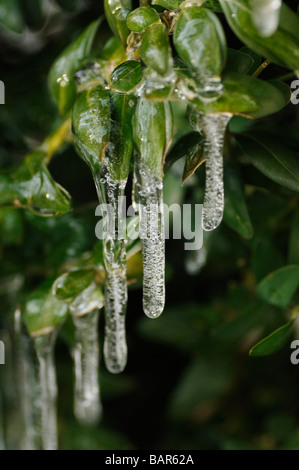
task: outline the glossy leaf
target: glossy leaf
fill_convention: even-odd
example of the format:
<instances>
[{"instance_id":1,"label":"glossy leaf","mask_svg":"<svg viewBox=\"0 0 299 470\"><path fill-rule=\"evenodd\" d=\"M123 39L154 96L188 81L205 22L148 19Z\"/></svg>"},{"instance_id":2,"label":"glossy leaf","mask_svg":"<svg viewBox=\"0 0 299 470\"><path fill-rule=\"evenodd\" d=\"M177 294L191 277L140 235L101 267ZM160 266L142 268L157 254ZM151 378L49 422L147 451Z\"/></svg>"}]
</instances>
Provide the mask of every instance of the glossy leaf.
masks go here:
<instances>
[{"instance_id":1,"label":"glossy leaf","mask_svg":"<svg viewBox=\"0 0 299 470\"><path fill-rule=\"evenodd\" d=\"M103 288L98 285L96 281L97 272L92 269L78 269L64 274L57 279L53 285L52 292L58 299L69 304L70 312L75 316L81 316L103 306L104 302Z\"/></svg>"},{"instance_id":2,"label":"glossy leaf","mask_svg":"<svg viewBox=\"0 0 299 470\"><path fill-rule=\"evenodd\" d=\"M220 0L220 3L230 26L237 36L248 46L265 57L269 58L274 62L282 66L295 70L299 70L299 18L288 6L283 3L282 5L278 29L269 37L262 37L252 22L251 13L251 9L249 5L249 0Z\"/></svg>"},{"instance_id":3,"label":"glossy leaf","mask_svg":"<svg viewBox=\"0 0 299 470\"><path fill-rule=\"evenodd\" d=\"M83 91L78 97L74 105L72 113L72 126L75 143L80 156L89 166L93 172L98 169L103 159L109 141L110 131L110 94L107 90L103 90L101 86L96 86Z\"/></svg>"},{"instance_id":4,"label":"glossy leaf","mask_svg":"<svg viewBox=\"0 0 299 470\"><path fill-rule=\"evenodd\" d=\"M111 89L117 92L124 93L130 92L136 88L141 82L143 77L143 73L142 68L140 62L133 60L125 61L114 70L111 75Z\"/></svg>"},{"instance_id":5,"label":"glossy leaf","mask_svg":"<svg viewBox=\"0 0 299 470\"><path fill-rule=\"evenodd\" d=\"M167 31L166 27L162 24L153 24L147 28L143 36L142 41L140 55L141 53L141 58L148 68L155 70L159 75L165 75L169 71L172 66L172 62L171 49L170 45Z\"/></svg>"},{"instance_id":6,"label":"glossy leaf","mask_svg":"<svg viewBox=\"0 0 299 470\"><path fill-rule=\"evenodd\" d=\"M222 92L217 99L213 101L205 102L199 99L195 99L189 102L199 111L205 114L216 113L227 113L243 115L246 117L258 118L266 116L277 112L281 109L288 103L289 99L286 99L286 93L281 91L275 84L266 82L262 80L243 74L237 73L229 73L224 76L223 83L223 88ZM282 84L285 90L289 89L288 85Z\"/></svg>"},{"instance_id":7,"label":"glossy leaf","mask_svg":"<svg viewBox=\"0 0 299 470\"><path fill-rule=\"evenodd\" d=\"M158 22L160 18L157 12L153 8L147 7L139 7L130 13L127 18L127 25L130 30L136 32L140 33L144 31L147 27L154 23Z\"/></svg>"},{"instance_id":8,"label":"glossy leaf","mask_svg":"<svg viewBox=\"0 0 299 470\"><path fill-rule=\"evenodd\" d=\"M52 282L51 280L47 280L39 287L32 292L26 299L23 309L24 320L30 336L34 337L47 334L59 327L65 319L68 312L68 308L66 304L55 297L51 292Z\"/></svg>"},{"instance_id":9,"label":"glossy leaf","mask_svg":"<svg viewBox=\"0 0 299 470\"><path fill-rule=\"evenodd\" d=\"M119 61L124 57L125 51L123 44L119 38L115 36L110 36L112 37L108 39L100 53L100 57L104 60L110 61L119 60Z\"/></svg>"},{"instance_id":10,"label":"glossy leaf","mask_svg":"<svg viewBox=\"0 0 299 470\"><path fill-rule=\"evenodd\" d=\"M128 28L126 23L126 19L131 9L131 0L104 0L105 15L109 25L114 35L119 37L124 44L126 43L126 40L130 32Z\"/></svg>"},{"instance_id":11,"label":"glossy leaf","mask_svg":"<svg viewBox=\"0 0 299 470\"><path fill-rule=\"evenodd\" d=\"M280 139L269 133L256 131L243 135L237 135L236 139L243 152L250 160L253 165L262 173L269 178L277 183L294 191L299 191L299 174L298 159L294 151L286 146Z\"/></svg>"},{"instance_id":12,"label":"glossy leaf","mask_svg":"<svg viewBox=\"0 0 299 470\"><path fill-rule=\"evenodd\" d=\"M175 144L170 150L165 159L164 172L167 172L176 161L182 158L187 158L188 155L192 156L198 153L202 138L198 132L191 132L182 136Z\"/></svg>"},{"instance_id":13,"label":"glossy leaf","mask_svg":"<svg viewBox=\"0 0 299 470\"><path fill-rule=\"evenodd\" d=\"M291 321L286 324L282 326L263 339L253 347L250 349L249 355L253 357L258 356L266 356L274 353L281 349L289 340L292 333L293 325L293 321Z\"/></svg>"},{"instance_id":14,"label":"glossy leaf","mask_svg":"<svg viewBox=\"0 0 299 470\"><path fill-rule=\"evenodd\" d=\"M90 24L77 39L68 46L59 56L55 61L52 66L49 73L49 86L52 96L58 107L61 115L65 115L70 109L75 99L76 93L76 88L74 78L74 74L79 68L83 61L87 59L90 55L96 33L102 21L102 17L96 21Z\"/></svg>"},{"instance_id":15,"label":"glossy leaf","mask_svg":"<svg viewBox=\"0 0 299 470\"><path fill-rule=\"evenodd\" d=\"M159 103L148 101L139 101L133 119L133 135L136 148L138 153L142 160L156 176L161 177L163 174L163 165L166 151L171 141L172 135L172 112L168 103Z\"/></svg>"},{"instance_id":16,"label":"glossy leaf","mask_svg":"<svg viewBox=\"0 0 299 470\"><path fill-rule=\"evenodd\" d=\"M258 287L258 291L259 295L262 299L275 306L284 308L288 306L299 285L299 266L294 265L290 265L279 269L271 273L260 282Z\"/></svg>"},{"instance_id":17,"label":"glossy leaf","mask_svg":"<svg viewBox=\"0 0 299 470\"><path fill-rule=\"evenodd\" d=\"M185 183L188 178L194 174L197 169L200 165L205 162L205 158L203 144L204 144L203 139L203 137L199 135L199 139L196 145L189 149L187 153L186 158L185 165L183 173L182 183Z\"/></svg>"},{"instance_id":18,"label":"glossy leaf","mask_svg":"<svg viewBox=\"0 0 299 470\"><path fill-rule=\"evenodd\" d=\"M247 74L251 71L254 65L254 61L253 57L246 53L240 50L237 50L229 48L227 50L227 58L225 67L224 71L225 73L234 72L240 73Z\"/></svg>"},{"instance_id":19,"label":"glossy leaf","mask_svg":"<svg viewBox=\"0 0 299 470\"><path fill-rule=\"evenodd\" d=\"M136 106L136 98L131 95L120 95L112 92L111 99L111 129L109 141L106 152L106 163L108 166L110 175L116 180L120 181L126 179L129 173L129 166L133 148L133 138L132 119Z\"/></svg>"},{"instance_id":20,"label":"glossy leaf","mask_svg":"<svg viewBox=\"0 0 299 470\"><path fill-rule=\"evenodd\" d=\"M237 170L231 167L226 166L224 170L225 203L224 215L224 219L227 224L245 238L250 238L253 234L253 229L250 218L249 216L245 199L243 185Z\"/></svg>"},{"instance_id":21,"label":"glossy leaf","mask_svg":"<svg viewBox=\"0 0 299 470\"><path fill-rule=\"evenodd\" d=\"M224 33L221 25L217 17L212 11L196 6L192 6L182 10L174 28L174 44L178 53L181 58L188 66L192 70L201 77L208 79L213 76L220 76L225 62L226 50L226 43Z\"/></svg>"},{"instance_id":22,"label":"glossy leaf","mask_svg":"<svg viewBox=\"0 0 299 470\"><path fill-rule=\"evenodd\" d=\"M16 169L5 173L0 174L0 205L13 205L17 207L23 207L41 216L51 216L63 214L70 210L70 195L57 183L53 179L45 163L46 154L40 150L26 156Z\"/></svg>"}]
</instances>

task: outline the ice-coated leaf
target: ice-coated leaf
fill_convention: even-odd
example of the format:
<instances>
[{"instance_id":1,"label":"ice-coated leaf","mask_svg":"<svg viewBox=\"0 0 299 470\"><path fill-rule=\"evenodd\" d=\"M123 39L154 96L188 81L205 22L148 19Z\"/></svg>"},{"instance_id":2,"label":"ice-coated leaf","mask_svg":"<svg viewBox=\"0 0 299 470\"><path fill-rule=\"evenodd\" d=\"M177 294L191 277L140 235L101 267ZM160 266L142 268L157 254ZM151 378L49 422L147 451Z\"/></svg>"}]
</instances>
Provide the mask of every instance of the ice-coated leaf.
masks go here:
<instances>
[{"instance_id":1,"label":"ice-coated leaf","mask_svg":"<svg viewBox=\"0 0 299 470\"><path fill-rule=\"evenodd\" d=\"M227 58L225 66L224 73L234 72L246 74L249 74L252 69L254 64L254 60L252 56L241 50L237 50L229 48L227 48Z\"/></svg>"},{"instance_id":2,"label":"ice-coated leaf","mask_svg":"<svg viewBox=\"0 0 299 470\"><path fill-rule=\"evenodd\" d=\"M111 126L109 142L106 152L106 164L113 179L117 181L126 180L129 173L129 166L133 148L133 138L132 119L136 106L136 98L132 95L123 95L112 93L111 96Z\"/></svg>"},{"instance_id":3,"label":"ice-coated leaf","mask_svg":"<svg viewBox=\"0 0 299 470\"><path fill-rule=\"evenodd\" d=\"M130 30L136 32L140 33L146 29L149 26L154 23L158 22L160 18L157 12L153 8L147 7L139 7L130 13L127 18L127 25Z\"/></svg>"},{"instance_id":4,"label":"ice-coated leaf","mask_svg":"<svg viewBox=\"0 0 299 470\"><path fill-rule=\"evenodd\" d=\"M274 134L267 132L252 131L243 135L236 135L236 139L242 151L250 160L253 165L262 173L269 178L277 183L294 191L299 191L299 169L297 156L293 149L288 147L278 138Z\"/></svg>"},{"instance_id":5,"label":"ice-coated leaf","mask_svg":"<svg viewBox=\"0 0 299 470\"><path fill-rule=\"evenodd\" d=\"M259 283L258 290L259 295L262 299L275 306L284 308L288 306L299 285L299 266L295 265L290 265L279 269L269 274Z\"/></svg>"},{"instance_id":6,"label":"ice-coated leaf","mask_svg":"<svg viewBox=\"0 0 299 470\"><path fill-rule=\"evenodd\" d=\"M105 151L109 142L110 132L110 94L107 90L103 90L100 85L84 90L77 98L72 111L72 127L75 143L80 156L89 166L93 173L97 171L104 157Z\"/></svg>"},{"instance_id":7,"label":"ice-coated leaf","mask_svg":"<svg viewBox=\"0 0 299 470\"><path fill-rule=\"evenodd\" d=\"M192 71L196 73L203 81L208 80L212 77L219 77L225 62L226 52L226 41L222 27L216 15L210 10L196 6L191 6L182 10L175 25L174 32L174 44L179 55Z\"/></svg>"},{"instance_id":8,"label":"ice-coated leaf","mask_svg":"<svg viewBox=\"0 0 299 470\"><path fill-rule=\"evenodd\" d=\"M142 67L139 61L131 60L124 62L114 69L111 75L111 90L122 93L127 93L131 92L139 85L142 80L143 74Z\"/></svg>"},{"instance_id":9,"label":"ice-coated leaf","mask_svg":"<svg viewBox=\"0 0 299 470\"><path fill-rule=\"evenodd\" d=\"M133 119L133 133L135 145L140 156L143 162L151 171L155 175L160 178L164 172L162 171L164 158L172 137L172 114L169 103L165 103L146 101L139 101Z\"/></svg>"},{"instance_id":10,"label":"ice-coated leaf","mask_svg":"<svg viewBox=\"0 0 299 470\"><path fill-rule=\"evenodd\" d=\"M162 24L153 24L147 28L143 35L141 47L141 58L148 68L155 70L159 75L164 75L171 69L172 65L172 60L171 49L169 41L168 34L166 27Z\"/></svg>"},{"instance_id":11,"label":"ice-coated leaf","mask_svg":"<svg viewBox=\"0 0 299 470\"><path fill-rule=\"evenodd\" d=\"M67 213L70 209L70 195L57 183L53 179L45 163L46 154L41 151L35 151L25 157L15 169L0 173L0 205L13 205L17 207L23 207L41 216L53 216Z\"/></svg>"},{"instance_id":12,"label":"ice-coated leaf","mask_svg":"<svg viewBox=\"0 0 299 470\"><path fill-rule=\"evenodd\" d=\"M58 299L67 303L73 316L81 316L91 312L95 309L100 308L104 305L104 301L103 288L98 285L96 281L97 272L93 269L78 269L64 274L57 279L53 285L52 292Z\"/></svg>"},{"instance_id":13,"label":"ice-coated leaf","mask_svg":"<svg viewBox=\"0 0 299 470\"><path fill-rule=\"evenodd\" d=\"M90 55L95 36L102 21L102 17L90 24L77 39L70 44L58 57L53 64L49 73L49 86L51 94L59 109L60 115L65 115L70 109L75 99L76 93L76 88L74 79L74 75L81 65Z\"/></svg>"},{"instance_id":14,"label":"ice-coated leaf","mask_svg":"<svg viewBox=\"0 0 299 470\"><path fill-rule=\"evenodd\" d=\"M68 312L68 306L63 302L57 299L52 293L52 284L53 280L47 280L41 285L29 294L26 299L23 308L24 321L30 336L35 337L47 334L56 329L65 319Z\"/></svg>"},{"instance_id":15,"label":"ice-coated leaf","mask_svg":"<svg viewBox=\"0 0 299 470\"><path fill-rule=\"evenodd\" d=\"M126 23L126 19L132 7L131 0L104 0L105 15L109 25L114 35L119 37L124 44L126 43L126 40L130 32L128 28Z\"/></svg>"},{"instance_id":16,"label":"ice-coated leaf","mask_svg":"<svg viewBox=\"0 0 299 470\"><path fill-rule=\"evenodd\" d=\"M219 0L227 20L234 33L248 46L255 51L268 58L279 65L295 70L299 70L299 17L284 3L282 4L280 18L278 28L273 34L268 37L263 37L253 24L251 15L253 10L250 7L250 0Z\"/></svg>"},{"instance_id":17,"label":"ice-coated leaf","mask_svg":"<svg viewBox=\"0 0 299 470\"><path fill-rule=\"evenodd\" d=\"M282 84L280 89L274 82L268 82L240 73L229 73L224 76L223 83L223 89L218 98L213 101L204 102L198 98L190 100L190 104L194 106L198 111L205 114L220 113L227 113L243 115L249 118L260 118L277 112L285 106L289 100L289 88L286 84Z\"/></svg>"},{"instance_id":18,"label":"ice-coated leaf","mask_svg":"<svg viewBox=\"0 0 299 470\"><path fill-rule=\"evenodd\" d=\"M254 346L250 349L249 355L253 357L258 356L266 356L274 353L280 350L289 340L292 333L294 321L290 321L276 330L266 337L264 338Z\"/></svg>"}]
</instances>

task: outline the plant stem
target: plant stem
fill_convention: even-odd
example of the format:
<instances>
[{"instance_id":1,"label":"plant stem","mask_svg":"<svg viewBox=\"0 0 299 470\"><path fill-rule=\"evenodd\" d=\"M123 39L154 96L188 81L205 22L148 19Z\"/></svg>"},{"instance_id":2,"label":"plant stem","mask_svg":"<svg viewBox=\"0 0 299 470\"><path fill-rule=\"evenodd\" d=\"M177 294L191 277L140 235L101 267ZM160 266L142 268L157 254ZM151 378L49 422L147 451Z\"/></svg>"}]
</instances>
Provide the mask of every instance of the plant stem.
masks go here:
<instances>
[{"instance_id":1,"label":"plant stem","mask_svg":"<svg viewBox=\"0 0 299 470\"><path fill-rule=\"evenodd\" d=\"M251 75L256 78L257 77L258 77L263 70L271 63L272 63L272 60L268 58L268 59L265 60L257 69L257 70Z\"/></svg>"}]
</instances>

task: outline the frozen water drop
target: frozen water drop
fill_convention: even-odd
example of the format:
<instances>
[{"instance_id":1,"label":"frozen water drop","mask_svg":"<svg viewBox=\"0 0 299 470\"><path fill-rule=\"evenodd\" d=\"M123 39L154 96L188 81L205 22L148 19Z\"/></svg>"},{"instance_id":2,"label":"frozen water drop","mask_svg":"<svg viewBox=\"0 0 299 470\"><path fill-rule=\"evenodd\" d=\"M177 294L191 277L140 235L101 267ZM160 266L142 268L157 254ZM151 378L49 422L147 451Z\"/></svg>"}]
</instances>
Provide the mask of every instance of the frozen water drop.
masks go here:
<instances>
[{"instance_id":1,"label":"frozen water drop","mask_svg":"<svg viewBox=\"0 0 299 470\"><path fill-rule=\"evenodd\" d=\"M268 37L272 35L276 30L278 26L279 22L281 5L282 5L282 0L250 0L250 4L252 9L252 18L253 22L261 36Z\"/></svg>"}]
</instances>

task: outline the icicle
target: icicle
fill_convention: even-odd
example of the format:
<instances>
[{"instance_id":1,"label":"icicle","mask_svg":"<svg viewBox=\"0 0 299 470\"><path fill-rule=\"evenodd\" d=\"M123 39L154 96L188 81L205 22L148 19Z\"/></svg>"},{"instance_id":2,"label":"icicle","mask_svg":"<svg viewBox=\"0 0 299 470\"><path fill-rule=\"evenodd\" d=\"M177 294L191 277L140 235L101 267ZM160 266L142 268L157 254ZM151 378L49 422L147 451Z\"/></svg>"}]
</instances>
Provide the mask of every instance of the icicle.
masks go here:
<instances>
[{"instance_id":1,"label":"icicle","mask_svg":"<svg viewBox=\"0 0 299 470\"><path fill-rule=\"evenodd\" d=\"M201 115L199 124L203 131L205 137L204 148L204 155L206 159L206 184L205 193L202 216L202 225L204 230L209 231L215 229L221 222L223 216L224 204L223 168L223 153L224 137L227 125L232 116L230 113L223 113L221 114L215 114Z\"/></svg>"},{"instance_id":2,"label":"icicle","mask_svg":"<svg viewBox=\"0 0 299 470\"><path fill-rule=\"evenodd\" d=\"M126 266L126 252L123 225L122 203L126 184L126 180L116 181L111 176L108 167L104 164L101 171L101 177L97 185L100 202L108 205L108 221L107 234L103 242L104 246L104 257L106 278L105 281L105 325L104 358L107 369L112 373L119 373L123 371L127 362L127 350L125 328L125 318L128 298L127 289Z\"/></svg>"},{"instance_id":3,"label":"icicle","mask_svg":"<svg viewBox=\"0 0 299 470\"><path fill-rule=\"evenodd\" d=\"M282 0L250 0L252 11L252 19L254 24L262 37L268 37L272 35L276 30L278 26L279 22L281 5L282 5Z\"/></svg>"},{"instance_id":4,"label":"icicle","mask_svg":"<svg viewBox=\"0 0 299 470\"><path fill-rule=\"evenodd\" d=\"M82 424L92 425L97 423L101 415L102 409L100 400L99 377L99 341L98 328L99 310L97 309L88 314L78 317L73 317L75 329L76 343L74 352L75 370L75 395L74 399L75 415Z\"/></svg>"},{"instance_id":5,"label":"icicle","mask_svg":"<svg viewBox=\"0 0 299 470\"><path fill-rule=\"evenodd\" d=\"M20 417L22 433L20 446L21 450L33 450L37 449L37 439L38 431L34 417L34 404L35 398L34 394L36 387L33 366L29 352L29 338L26 338L22 333L21 311L17 308L14 318L15 335L16 357L17 383L16 382L20 413Z\"/></svg>"},{"instance_id":6,"label":"icicle","mask_svg":"<svg viewBox=\"0 0 299 470\"><path fill-rule=\"evenodd\" d=\"M55 368L54 359L54 348L56 337L56 330L48 334L34 338L34 345L37 356L38 364L38 404L40 431L42 442L42 448L45 450L57 450L57 433L56 410L56 405L57 389Z\"/></svg>"},{"instance_id":7,"label":"icicle","mask_svg":"<svg viewBox=\"0 0 299 470\"><path fill-rule=\"evenodd\" d=\"M139 206L140 222L140 234L142 241L143 269L143 309L147 316L151 318L156 318L163 312L165 301L165 251L164 228L163 191L163 184L162 179L156 177L144 163L137 157L135 161L135 178L137 189Z\"/></svg>"}]
</instances>

